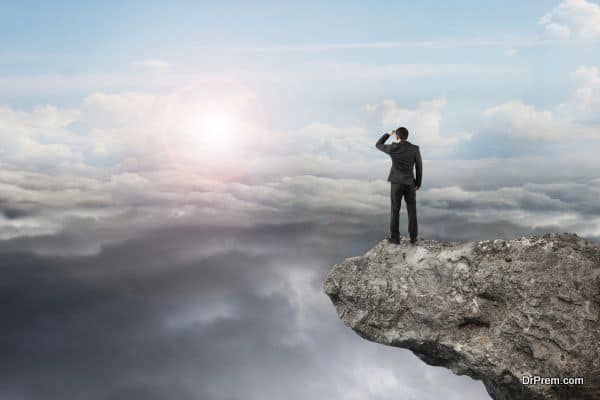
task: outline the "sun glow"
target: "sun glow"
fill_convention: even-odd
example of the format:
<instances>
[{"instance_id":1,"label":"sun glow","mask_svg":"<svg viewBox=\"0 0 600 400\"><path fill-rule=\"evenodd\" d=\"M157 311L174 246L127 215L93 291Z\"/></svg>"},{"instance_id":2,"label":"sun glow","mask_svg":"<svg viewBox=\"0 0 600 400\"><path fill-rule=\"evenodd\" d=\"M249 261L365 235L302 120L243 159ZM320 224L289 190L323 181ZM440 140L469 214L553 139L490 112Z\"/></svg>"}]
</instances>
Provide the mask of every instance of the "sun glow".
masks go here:
<instances>
[{"instance_id":1,"label":"sun glow","mask_svg":"<svg viewBox=\"0 0 600 400\"><path fill-rule=\"evenodd\" d=\"M243 144L239 134L241 128L243 124L235 113L222 110L205 110L196 113L189 109L185 116L180 119L181 126L176 131L171 144L175 150L174 155L183 161L190 160L215 160L240 151Z\"/></svg>"},{"instance_id":2,"label":"sun glow","mask_svg":"<svg viewBox=\"0 0 600 400\"><path fill-rule=\"evenodd\" d=\"M201 97L203 90L187 90L172 96L170 107L165 114L161 131L162 144L169 163L173 168L189 173L191 181L200 178L206 178L225 182L250 174L262 165L268 131L265 126L265 111L252 97L240 96L227 96L215 99Z\"/></svg>"},{"instance_id":3,"label":"sun glow","mask_svg":"<svg viewBox=\"0 0 600 400\"><path fill-rule=\"evenodd\" d=\"M226 113L213 113L200 117L195 129L191 134L197 137L198 143L202 150L221 152L226 152L234 143L234 138L237 122L235 117Z\"/></svg>"}]
</instances>

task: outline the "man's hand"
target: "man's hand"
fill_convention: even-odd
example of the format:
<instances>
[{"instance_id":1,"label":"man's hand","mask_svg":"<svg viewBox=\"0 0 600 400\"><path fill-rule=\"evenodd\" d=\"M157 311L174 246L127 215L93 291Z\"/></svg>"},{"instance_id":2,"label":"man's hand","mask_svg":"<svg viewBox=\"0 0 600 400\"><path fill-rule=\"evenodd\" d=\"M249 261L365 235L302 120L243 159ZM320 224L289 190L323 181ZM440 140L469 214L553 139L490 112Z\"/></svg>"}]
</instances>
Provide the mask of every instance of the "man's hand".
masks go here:
<instances>
[{"instance_id":1,"label":"man's hand","mask_svg":"<svg viewBox=\"0 0 600 400\"><path fill-rule=\"evenodd\" d=\"M417 192L419 190L420 186L416 186L415 189Z\"/></svg>"}]
</instances>

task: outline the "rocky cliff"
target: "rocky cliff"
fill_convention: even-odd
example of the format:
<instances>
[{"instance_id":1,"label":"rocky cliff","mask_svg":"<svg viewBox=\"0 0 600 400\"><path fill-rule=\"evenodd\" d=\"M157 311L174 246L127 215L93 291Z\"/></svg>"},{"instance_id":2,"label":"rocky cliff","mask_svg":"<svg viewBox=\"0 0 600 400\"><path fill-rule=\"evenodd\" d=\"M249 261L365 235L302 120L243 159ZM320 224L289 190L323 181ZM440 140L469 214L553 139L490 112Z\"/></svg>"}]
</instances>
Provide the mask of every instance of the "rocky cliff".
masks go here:
<instances>
[{"instance_id":1,"label":"rocky cliff","mask_svg":"<svg viewBox=\"0 0 600 400\"><path fill-rule=\"evenodd\" d=\"M362 256L349 258L334 266L327 276L324 287L343 322L365 339L383 344L409 349L427 364L445 367L460 375L467 375L482 381L491 397L496 400L545 399L600 399L600 247L573 234L549 234L542 237L532 236L510 241L501 240L460 243L423 240L416 247L403 240L399 245L381 242ZM584 384L523 384L523 377L531 377L584 378Z\"/></svg>"}]
</instances>

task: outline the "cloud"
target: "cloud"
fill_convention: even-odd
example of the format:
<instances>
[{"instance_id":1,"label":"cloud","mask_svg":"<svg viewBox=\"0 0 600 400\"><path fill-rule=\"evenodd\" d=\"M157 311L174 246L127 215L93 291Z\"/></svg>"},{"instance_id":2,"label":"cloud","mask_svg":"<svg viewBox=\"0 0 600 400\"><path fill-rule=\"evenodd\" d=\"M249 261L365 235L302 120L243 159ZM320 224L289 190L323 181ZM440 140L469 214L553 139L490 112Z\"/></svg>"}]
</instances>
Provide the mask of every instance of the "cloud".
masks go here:
<instances>
[{"instance_id":1,"label":"cloud","mask_svg":"<svg viewBox=\"0 0 600 400\"><path fill-rule=\"evenodd\" d=\"M433 147L443 147L455 145L462 140L470 138L470 134L466 133L456 134L442 134L441 129L442 112L447 103L445 98L441 97L425 101L421 101L416 108L407 108L397 105L395 100L389 99L385 100L379 105L371 105L367 106L368 111L373 112L378 112L381 119L381 124L384 131L389 131L400 126L408 126L410 134L414 136L417 143Z\"/></svg>"},{"instance_id":2,"label":"cloud","mask_svg":"<svg viewBox=\"0 0 600 400\"><path fill-rule=\"evenodd\" d=\"M390 185L384 180L390 162L376 152L370 130L360 122L343 126L318 121L288 132L269 132L272 139L256 155L260 165L252 165L252 152L243 160L240 178L224 179L169 160L160 133L166 121L177 118L167 110L203 110L204 99L180 93L173 97L131 92L111 95L96 92L72 110L47 107L26 111L5 107L1 139L13 147L0 172L0 224L5 235L0 242L3 295L0 312L5 317L3 339L6 349L0 362L0 398L60 399L78 397L119 400L140 397L156 400L174 396L181 399L348 398L391 399L400 391L415 399L478 399L486 396L482 384L439 368L429 368L408 351L368 343L341 324L320 286L329 266L348 256L360 254L387 235ZM418 193L421 237L457 240L486 239L560 230L573 231L591 238L600 238L597 198L600 194L600 180L593 179L600 165L592 146L574 159L571 152L553 158L537 157L494 158L477 160L425 160L425 185ZM374 105L370 110L379 122L422 121L413 133L428 132L441 136L441 116L447 101L441 97L405 109L392 101ZM55 163L28 156L20 141L24 138L43 144L62 143L80 158L58 155ZM244 92L221 100L244 116L259 109L252 94ZM579 75L594 83L594 73L583 69ZM535 119L544 120L545 114L525 109ZM19 132L19 141L8 133Z\"/></svg>"},{"instance_id":3,"label":"cloud","mask_svg":"<svg viewBox=\"0 0 600 400\"><path fill-rule=\"evenodd\" d=\"M516 48L508 48L505 53L507 56L512 57L516 56L519 52Z\"/></svg>"},{"instance_id":4,"label":"cloud","mask_svg":"<svg viewBox=\"0 0 600 400\"><path fill-rule=\"evenodd\" d=\"M1 77L0 92L8 94L91 92L67 107L48 104L31 107L0 106L0 266L2 274L0 312L3 318L0 397L4 399L208 399L392 399L400 392L413 399L479 399L487 396L480 382L427 366L409 352L364 342L340 322L320 286L329 266L347 256L360 254L387 235L389 206L388 159L373 148L380 131L406 124L425 155L424 185L418 194L421 237L456 240L484 239L565 230L600 239L597 199L600 193L593 114L598 115L598 68L584 65L572 74L577 89L560 107L545 109L514 100L484 110L481 132L485 135L491 127L514 138L541 141L562 150L570 144L554 139L569 131L581 147L547 157L515 154L523 146L509 139L509 154L469 160L451 159L457 149L470 141L470 133L448 131L447 112L454 99L438 95L410 105L390 99L365 106L366 119L352 108L342 124L326 119L305 121L290 130L270 127L260 98L251 90L216 73L176 76L166 60L150 59L134 63L137 73ZM421 77L506 71L505 67L470 64L418 64L310 63L285 71L243 71L240 80L271 82L266 79L342 80ZM251 51L319 51L360 49L493 47L516 49L557 41L467 39L417 42L331 44L245 49ZM203 153L194 132L198 117L216 110L229 111L244 128L234 144ZM563 22L557 12L544 27L562 37L590 37L574 23ZM449 159L430 157L436 148Z\"/></svg>"},{"instance_id":5,"label":"cloud","mask_svg":"<svg viewBox=\"0 0 600 400\"><path fill-rule=\"evenodd\" d=\"M576 90L575 95L576 98L582 111L592 111L597 112L600 108L600 74L597 67L590 67L582 66L575 71L573 75L576 79L582 81L583 85Z\"/></svg>"},{"instance_id":6,"label":"cloud","mask_svg":"<svg viewBox=\"0 0 600 400\"><path fill-rule=\"evenodd\" d=\"M600 36L600 5L584 0L564 0L557 6L543 16L539 21L539 25L543 27L548 34L554 37L561 38L567 38L572 37L586 39L592 39Z\"/></svg>"},{"instance_id":7,"label":"cloud","mask_svg":"<svg viewBox=\"0 0 600 400\"><path fill-rule=\"evenodd\" d=\"M335 50L356 50L371 49L369 50L408 49L414 48L421 49L445 49L479 47L533 46L547 44L548 40L541 40L537 38L511 37L463 37L459 38L425 40L405 41L369 42L360 42L304 44L278 44L263 46L258 46L236 47L228 48L229 51L250 52L325 52Z\"/></svg>"},{"instance_id":8,"label":"cloud","mask_svg":"<svg viewBox=\"0 0 600 400\"><path fill-rule=\"evenodd\" d=\"M600 74L598 68L594 66L579 66L572 74L573 78L577 80L587 86L588 85L594 88L600 87Z\"/></svg>"},{"instance_id":9,"label":"cloud","mask_svg":"<svg viewBox=\"0 0 600 400\"><path fill-rule=\"evenodd\" d=\"M212 86L215 93L221 88L227 90L229 86L245 82L290 83L290 81L317 81L324 85L352 80L403 79L421 77L463 75L494 76L520 72L520 68L516 66L468 63L394 63L383 65L372 63L346 62L316 62L310 61L298 63L281 68L275 67L268 69L247 64L240 70L233 68L218 68L208 65L194 65L193 72L174 71L170 64L160 60L151 60L133 63L135 71L109 73L95 72L68 74L53 73L30 75L8 75L0 77L0 94L6 97L27 95L32 96L62 94L68 93L80 96L95 92L113 92L136 91L171 92L175 88L193 87L198 90ZM524 45L525 41L519 41L509 46Z\"/></svg>"},{"instance_id":10,"label":"cloud","mask_svg":"<svg viewBox=\"0 0 600 400\"><path fill-rule=\"evenodd\" d=\"M584 127L573 124L566 121L558 120L552 112L547 110L537 110L535 107L527 105L519 101L511 101L499 105L491 107L485 110L483 114L490 129L507 135L537 139L552 139L557 140L564 137L565 132L569 132L571 136L580 136L593 135L595 132L589 130Z\"/></svg>"},{"instance_id":11,"label":"cloud","mask_svg":"<svg viewBox=\"0 0 600 400\"><path fill-rule=\"evenodd\" d=\"M385 221L388 207L388 185L383 179L388 166L383 164L372 173L380 179L348 179L332 176L297 175L250 183L192 179L185 172L174 170L115 174L109 177L85 178L64 174L52 176L43 173L3 172L0 181L4 190L3 209L19 209L19 218L2 218L4 246L34 251L38 254L98 254L104 247L132 239L142 233L160 229L192 227L198 225L217 227L248 227L267 222L273 224L309 223L333 223L341 220L357 229L368 219ZM470 223L505 221L511 224L513 234L538 228L553 229L557 226L591 236L598 236L594 213L600 212L593 205L594 196L600 195L597 181L581 180L598 169L597 158L581 153L577 161L568 156L551 158L456 161L431 160L425 163L425 187L419 194L420 216L426 221L422 233L426 235L436 234L436 230L446 223L435 220L459 216ZM336 172L320 171L323 175ZM539 186L531 186L531 182L538 182Z\"/></svg>"},{"instance_id":12,"label":"cloud","mask_svg":"<svg viewBox=\"0 0 600 400\"><path fill-rule=\"evenodd\" d=\"M125 92L116 94L94 93L84 98L79 107L72 109L62 109L52 106L37 107L32 110L17 110L7 107L0 107L0 154L5 165L28 169L48 168L65 170L110 169L128 168L135 164L139 168L155 168L181 161L191 168L217 174L231 174L240 169L236 163L214 163L215 153L201 151L199 119L218 110L222 110L240 118L248 134L233 142L239 151L250 144L243 141L255 134L260 136L261 126L256 122L260 115L260 106L251 93L242 90L224 91L216 95L210 85L203 85L199 88L192 86L164 94ZM222 146L217 155L224 156L228 148ZM246 148L246 153L257 155Z\"/></svg>"},{"instance_id":13,"label":"cloud","mask_svg":"<svg viewBox=\"0 0 600 400\"><path fill-rule=\"evenodd\" d=\"M458 64L386 64L382 65L370 64L329 62L319 62L306 65L302 65L302 70L298 72L290 71L285 71L282 75L291 74L293 79L308 79L313 80L319 78L329 81L344 80L383 79L403 79L436 76L461 75L478 75L498 73L503 74L514 72L516 69L511 66L483 64L470 64L466 63Z\"/></svg>"},{"instance_id":14,"label":"cloud","mask_svg":"<svg viewBox=\"0 0 600 400\"><path fill-rule=\"evenodd\" d=\"M120 400L136 396L159 399L175 395L181 399L266 398L315 399L338 398L393 398L399 389L421 399L478 399L486 393L480 383L439 368L429 368L409 352L366 342L341 323L321 287L328 266L342 254L354 251L344 236L333 236L321 230L318 224L292 225L218 229L207 227L166 229L106 248L95 256L62 258L0 253L5 290L1 309L4 316L3 342L6 346L0 365L4 372L0 393L3 398L60 399L70 396ZM19 304L21 312L13 312L12 304Z\"/></svg>"},{"instance_id":15,"label":"cloud","mask_svg":"<svg viewBox=\"0 0 600 400\"><path fill-rule=\"evenodd\" d=\"M3 239L40 254L97 254L102 248L158 227L209 224L213 226L251 226L262 221L286 223L329 220L332 213L342 212L346 220L358 223L367 215L379 219L388 199L384 179L390 161L373 148L378 134L359 118L344 126L318 121L288 131L274 131L261 124L261 101L249 90L233 90L216 97L195 87L166 94L127 92L114 94L94 93L84 98L80 105L68 109L45 105L28 110L0 107L0 140L3 166L0 177L5 213L0 215ZM500 155L497 142L491 155L482 158L480 149L470 161L431 157L439 147L447 155L476 143L469 134L443 134L442 117L448 101L443 97L422 101L412 107L402 106L390 99L364 107L366 112L385 130L402 125L408 126L414 141L425 149L424 200L436 193L426 189L459 187L476 197L487 197L476 190L518 186L531 182L565 182L591 175L598 166L593 149L599 131L596 125L566 111L567 106L585 108L590 115L596 110L595 98L599 79L596 67L579 67L571 76L581 86L566 103L545 111L518 101L502 103L483 111L483 122L474 136L484 141L494 134L505 144L507 151ZM186 129L186 121L215 109L228 109L241 120L247 134L233 145L215 152L203 152ZM531 219L518 220L509 212L492 217L526 229L534 227ZM591 233L596 232L577 216L567 224ZM532 143L533 153L520 154L528 139ZM431 211L440 215L444 211L432 206ZM491 210L472 206L484 214ZM522 205L514 201L511 206L516 210ZM117 229L116 221L128 221ZM578 153L576 161L566 154ZM542 152L547 158L530 156ZM564 141L566 131L573 140ZM545 226L552 226L553 216Z\"/></svg>"},{"instance_id":16,"label":"cloud","mask_svg":"<svg viewBox=\"0 0 600 400\"><path fill-rule=\"evenodd\" d=\"M37 106L31 112L19 111L6 107L0 107L0 155L4 164L21 164L36 163L43 166L57 162L66 162L77 163L81 161L81 156L74 149L81 141L67 129L68 125L77 119L78 111L69 109L61 110L53 106Z\"/></svg>"},{"instance_id":17,"label":"cloud","mask_svg":"<svg viewBox=\"0 0 600 400\"><path fill-rule=\"evenodd\" d=\"M572 80L577 84L577 88L572 92L570 97L567 102L560 104L557 109L561 116L579 121L582 123L594 126L600 129L600 117L598 117L600 110L600 70L595 66L579 66L571 75Z\"/></svg>"},{"instance_id":18,"label":"cloud","mask_svg":"<svg viewBox=\"0 0 600 400\"><path fill-rule=\"evenodd\" d=\"M597 116L600 109L600 74L596 66L580 66L570 75L578 86L570 95L565 102L557 104L553 109L541 110L517 100L510 101L488 108L484 112L485 124L482 128L488 131L515 138L542 139L554 141L563 140L567 138L571 140L595 140L600 139L600 120Z\"/></svg>"},{"instance_id":19,"label":"cloud","mask_svg":"<svg viewBox=\"0 0 600 400\"><path fill-rule=\"evenodd\" d=\"M140 177L123 176L97 188L97 196L103 195L107 204L122 203L143 213L154 208L171 208L159 199L177 199L191 206L192 214L172 225L148 213L143 224L131 211L111 220L89 219L67 225L53 237L38 237L28 243L18 239L3 240L0 252L5 297L3 303L5 350L0 368L8 372L2 378L1 397L54 399L86 394L90 398L124 399L136 394L159 399L174 393L181 399L264 398L392 398L401 390L416 399L478 399L486 396L482 384L439 368L430 368L407 351L368 343L341 324L320 286L329 265L345 257L361 253L386 235L389 185L382 180L372 182L309 176L299 176L263 184L228 183L212 189L198 181L197 194L174 175L164 175L164 186L149 191ZM600 180L551 182L505 185L515 172L499 168L503 162L486 160L462 166L492 187L482 190L454 184L444 175L445 186L419 191L418 200L422 237L458 240L509 237L552 230L571 230L600 239L597 198L600 194ZM7 180L19 181L31 191L49 190L59 184L67 187L62 196L53 198L56 207L82 196L72 188L96 184L91 179L48 181L42 176L7 176ZM245 211L235 214L237 202L260 204L266 208L246 211L255 216L253 224L214 225L214 220L193 217L194 208L210 207L222 218L240 219ZM87 256L70 256L58 249L73 243L73 239L91 241L104 235L115 240ZM544 164L531 171L516 164L523 180L541 180L535 174L544 174ZM429 165L429 179L436 179L436 167L450 174L465 175L450 165ZM27 254L51 245L57 250L50 256ZM218 201L196 202L215 198L216 192L204 198L208 190L223 192ZM99 202L88 198L87 208L100 207ZM48 206L33 207L42 215ZM19 304L20 313L14 313L13 304ZM547 160L547 165L557 165L557 160Z\"/></svg>"},{"instance_id":20,"label":"cloud","mask_svg":"<svg viewBox=\"0 0 600 400\"><path fill-rule=\"evenodd\" d=\"M148 69L158 71L163 71L169 69L170 64L166 61L161 59L147 59L149 60L138 61L134 63L134 66Z\"/></svg>"},{"instance_id":21,"label":"cloud","mask_svg":"<svg viewBox=\"0 0 600 400\"><path fill-rule=\"evenodd\" d=\"M366 126L361 124L341 126L320 122L312 122L298 129L279 135L272 147L273 152L283 154L292 157L301 154L315 158L322 157L339 162L369 158L373 153L374 144L376 139Z\"/></svg>"}]
</instances>

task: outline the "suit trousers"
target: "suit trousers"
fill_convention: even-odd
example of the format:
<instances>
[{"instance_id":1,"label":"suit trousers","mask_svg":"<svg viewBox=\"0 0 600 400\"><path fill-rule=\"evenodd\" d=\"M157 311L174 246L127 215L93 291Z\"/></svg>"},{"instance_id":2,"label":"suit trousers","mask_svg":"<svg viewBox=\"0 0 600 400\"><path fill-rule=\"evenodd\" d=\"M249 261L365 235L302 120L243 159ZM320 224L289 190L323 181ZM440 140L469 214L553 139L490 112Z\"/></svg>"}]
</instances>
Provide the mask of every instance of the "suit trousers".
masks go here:
<instances>
[{"instance_id":1,"label":"suit trousers","mask_svg":"<svg viewBox=\"0 0 600 400\"><path fill-rule=\"evenodd\" d=\"M395 239L399 239L399 217L402 197L404 197L407 209L408 217L408 229L410 240L414 242L417 238L418 229L416 205L416 188L414 184L395 183L391 183L391 190L390 194L391 204L391 215L390 226L391 238Z\"/></svg>"}]
</instances>

